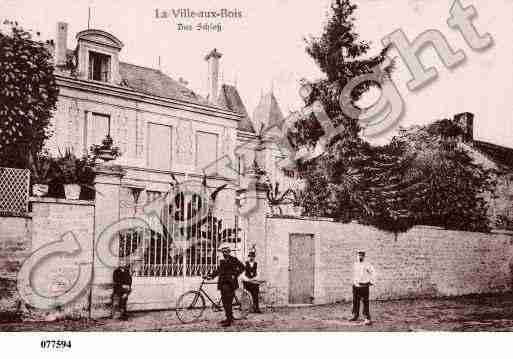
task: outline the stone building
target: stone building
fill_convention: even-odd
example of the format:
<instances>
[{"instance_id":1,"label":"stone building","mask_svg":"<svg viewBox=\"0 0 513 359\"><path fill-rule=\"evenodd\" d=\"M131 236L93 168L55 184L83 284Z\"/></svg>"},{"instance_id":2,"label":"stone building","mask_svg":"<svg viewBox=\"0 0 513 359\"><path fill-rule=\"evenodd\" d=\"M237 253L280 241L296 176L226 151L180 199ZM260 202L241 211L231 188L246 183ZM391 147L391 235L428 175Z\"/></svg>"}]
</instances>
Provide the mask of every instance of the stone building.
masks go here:
<instances>
[{"instance_id":1,"label":"stone building","mask_svg":"<svg viewBox=\"0 0 513 359\"><path fill-rule=\"evenodd\" d=\"M238 214L238 197L244 197L248 184L244 177L255 163L255 149L262 149L258 164L266 172L270 182L283 182L287 178L275 162L284 155L261 133L262 126L280 124L284 118L273 92L263 95L251 119L236 87L219 81L221 53L215 48L204 57L208 67L208 94L203 97L190 90L184 80L176 81L161 71L120 61L123 42L115 36L99 29L87 29L76 34L76 48L68 49L68 24L61 22L57 24L56 39L47 43L54 56L56 80L60 90L56 111L52 120L54 134L46 145L53 154L69 147L78 156L88 153L90 146L100 144L108 134L120 150L121 156L110 164L119 167L119 174L98 174L95 190L103 196L111 196L108 201L96 199L94 222L96 240L102 230L121 219L142 213L148 205L168 192L174 180L198 190L198 185L206 182L210 191L226 185L217 195L215 211L202 226L186 225L198 232L188 235L198 241L184 252L172 245L173 235L149 236L135 229L121 235L118 246L120 253L126 254L147 240L147 250L133 263L135 290L131 300L133 308L152 308L165 307L170 293L158 289L164 287L178 290L184 286L184 278L196 278L216 265L215 259L218 242L233 239L239 256L243 257L245 252L245 224ZM95 282L92 297L93 303L106 303L111 271L96 260L94 264ZM168 208L162 207L161 217L169 221ZM183 211L193 211L186 204L182 203ZM166 230L175 225L168 222Z\"/></svg>"},{"instance_id":2,"label":"stone building","mask_svg":"<svg viewBox=\"0 0 513 359\"><path fill-rule=\"evenodd\" d=\"M238 175L237 170L252 163L252 148L259 138L254 127L262 124L279 123L284 119L274 94L270 93L262 97L251 119L236 87L218 82L221 54L215 48L205 57L209 70L209 94L203 97L188 89L184 80L177 81L158 70L123 62L118 59L124 44L113 35L101 30L89 29L76 33L77 47L72 50L68 49L67 40L67 23L58 23L56 40L49 43L55 57L57 83L61 89L53 122L55 133L47 145L52 150L71 148L79 155L87 152L91 145L100 143L108 133L123 154L116 162L126 170L125 181L128 189L130 185L144 189L141 200L149 193L167 191L170 172L180 179L201 177L205 171L214 184L235 180ZM271 172L273 181L280 180L281 172L276 170L271 163L264 163L264 167ZM229 169L221 160L225 155L231 159L233 170Z\"/></svg>"}]
</instances>

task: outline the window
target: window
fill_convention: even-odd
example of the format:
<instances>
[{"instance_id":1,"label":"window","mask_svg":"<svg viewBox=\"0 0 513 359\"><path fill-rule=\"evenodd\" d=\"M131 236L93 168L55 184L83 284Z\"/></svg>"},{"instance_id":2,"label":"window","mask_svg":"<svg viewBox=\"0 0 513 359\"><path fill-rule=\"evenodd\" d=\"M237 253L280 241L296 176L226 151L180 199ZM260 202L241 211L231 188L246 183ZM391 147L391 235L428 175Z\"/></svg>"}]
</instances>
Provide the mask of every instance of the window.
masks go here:
<instances>
[{"instance_id":1,"label":"window","mask_svg":"<svg viewBox=\"0 0 513 359\"><path fill-rule=\"evenodd\" d=\"M89 52L89 79L97 81L108 82L110 79L110 56L94 52Z\"/></svg>"},{"instance_id":2,"label":"window","mask_svg":"<svg viewBox=\"0 0 513 359\"><path fill-rule=\"evenodd\" d=\"M148 147L148 167L163 170L171 170L171 164L172 144L171 140L172 132L172 127L165 125L151 123L149 124Z\"/></svg>"},{"instance_id":3,"label":"window","mask_svg":"<svg viewBox=\"0 0 513 359\"><path fill-rule=\"evenodd\" d=\"M86 136L87 150L93 145L100 145L105 137L110 133L110 116L104 114L92 113L88 118L87 129Z\"/></svg>"},{"instance_id":4,"label":"window","mask_svg":"<svg viewBox=\"0 0 513 359\"><path fill-rule=\"evenodd\" d=\"M198 131L196 135L196 168L199 170L205 170L211 174L217 173L217 164L215 163L218 159L218 155L217 151L218 145L218 135L216 134Z\"/></svg>"}]
</instances>

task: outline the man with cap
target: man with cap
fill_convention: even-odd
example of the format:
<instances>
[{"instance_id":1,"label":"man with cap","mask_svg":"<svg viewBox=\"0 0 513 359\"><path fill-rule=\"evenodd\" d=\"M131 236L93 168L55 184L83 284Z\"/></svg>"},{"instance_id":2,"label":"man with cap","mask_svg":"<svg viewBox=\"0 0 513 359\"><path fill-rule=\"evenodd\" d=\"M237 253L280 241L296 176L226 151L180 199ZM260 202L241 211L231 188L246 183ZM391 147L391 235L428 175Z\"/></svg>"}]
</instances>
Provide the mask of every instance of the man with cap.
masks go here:
<instances>
[{"instance_id":1,"label":"man with cap","mask_svg":"<svg viewBox=\"0 0 513 359\"><path fill-rule=\"evenodd\" d=\"M372 325L371 320L369 306L369 289L371 285L373 285L375 277L375 271L373 267L369 262L365 261L365 251L359 250L357 253L357 259L353 266L353 285L352 289L353 293L353 309L352 311L353 315L350 321L354 321L358 320L360 309L360 301L363 301L363 314L365 318L365 325Z\"/></svg>"},{"instance_id":2,"label":"man with cap","mask_svg":"<svg viewBox=\"0 0 513 359\"><path fill-rule=\"evenodd\" d=\"M230 254L231 250L229 244L222 244L220 247L223 257L220 261L217 269L206 277L210 279L218 277L218 282L217 286L221 293L221 298L225 312L226 320L222 321L221 325L225 327L230 326L233 321L233 312L232 307L235 291L238 287L238 278L244 271L244 265L235 257Z\"/></svg>"},{"instance_id":3,"label":"man with cap","mask_svg":"<svg viewBox=\"0 0 513 359\"><path fill-rule=\"evenodd\" d=\"M243 276L244 276L243 280L244 288L251 294L253 303L253 313L262 313L259 308L259 287L258 276L257 263L255 260L256 255L256 251L253 249L248 252L248 261L245 262L245 270Z\"/></svg>"},{"instance_id":4,"label":"man with cap","mask_svg":"<svg viewBox=\"0 0 513 359\"><path fill-rule=\"evenodd\" d=\"M128 319L127 310L127 305L128 297L131 292L132 282L132 277L130 271L129 263L125 263L116 268L113 273L113 283L112 306L113 310L112 315L114 317L115 304L117 304L121 313L121 319Z\"/></svg>"}]
</instances>

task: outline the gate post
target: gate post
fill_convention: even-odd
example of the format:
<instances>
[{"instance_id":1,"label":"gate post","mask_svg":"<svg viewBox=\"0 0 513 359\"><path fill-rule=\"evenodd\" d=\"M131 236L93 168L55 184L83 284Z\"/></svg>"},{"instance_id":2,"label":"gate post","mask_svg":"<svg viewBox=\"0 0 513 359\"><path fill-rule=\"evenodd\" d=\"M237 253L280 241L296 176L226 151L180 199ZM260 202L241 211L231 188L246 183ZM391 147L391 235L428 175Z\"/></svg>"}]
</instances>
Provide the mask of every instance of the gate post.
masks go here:
<instances>
[{"instance_id":1,"label":"gate post","mask_svg":"<svg viewBox=\"0 0 513 359\"><path fill-rule=\"evenodd\" d=\"M120 198L121 180L125 173L120 166L103 164L95 168L95 176L94 184L96 195L95 194L94 243L93 278L91 283L90 306L90 316L93 318L99 318L111 315L110 309L112 289L112 274L114 269L104 263L101 259L107 257L107 254L98 253L98 239L104 230L121 219L120 218ZM115 250L119 247L119 238L106 239L111 243L110 249Z\"/></svg>"},{"instance_id":2,"label":"gate post","mask_svg":"<svg viewBox=\"0 0 513 359\"><path fill-rule=\"evenodd\" d=\"M248 188L240 190L240 216L246 236L246 248L250 248L254 246L256 250L256 259L258 263L259 275L262 279L268 280L267 275L268 252L266 230L266 217L269 212L269 206L267 202L267 193L268 187L266 183L262 181L262 176L266 173L258 166L262 161L263 149L260 145L255 152L256 157L253 166L245 175L249 181Z\"/></svg>"}]
</instances>

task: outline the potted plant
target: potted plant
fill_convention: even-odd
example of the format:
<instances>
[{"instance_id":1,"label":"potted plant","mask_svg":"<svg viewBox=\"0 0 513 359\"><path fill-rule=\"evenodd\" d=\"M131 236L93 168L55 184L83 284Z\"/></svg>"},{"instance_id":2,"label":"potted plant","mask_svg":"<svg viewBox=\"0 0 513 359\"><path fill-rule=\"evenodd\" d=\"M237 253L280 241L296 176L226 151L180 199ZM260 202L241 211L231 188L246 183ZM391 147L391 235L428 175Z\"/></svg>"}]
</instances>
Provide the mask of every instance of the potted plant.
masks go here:
<instances>
[{"instance_id":1,"label":"potted plant","mask_svg":"<svg viewBox=\"0 0 513 359\"><path fill-rule=\"evenodd\" d=\"M60 171L59 180L63 185L66 199L76 200L80 198L81 187L88 184L92 170L90 167L89 162L87 157L78 158L69 147L67 148L63 155L59 150L59 158L56 160Z\"/></svg>"},{"instance_id":2,"label":"potted plant","mask_svg":"<svg viewBox=\"0 0 513 359\"><path fill-rule=\"evenodd\" d=\"M98 158L105 162L111 161L117 159L121 155L119 147L113 146L113 141L110 135L108 133L100 145L91 145L90 150L92 155L95 160Z\"/></svg>"},{"instance_id":3,"label":"potted plant","mask_svg":"<svg viewBox=\"0 0 513 359\"><path fill-rule=\"evenodd\" d=\"M46 152L40 153L35 153L29 152L29 161L31 173L32 185L32 194L38 197L42 197L48 194L49 188L49 182L53 179L54 175L54 167L53 169L54 162L53 158Z\"/></svg>"}]
</instances>

